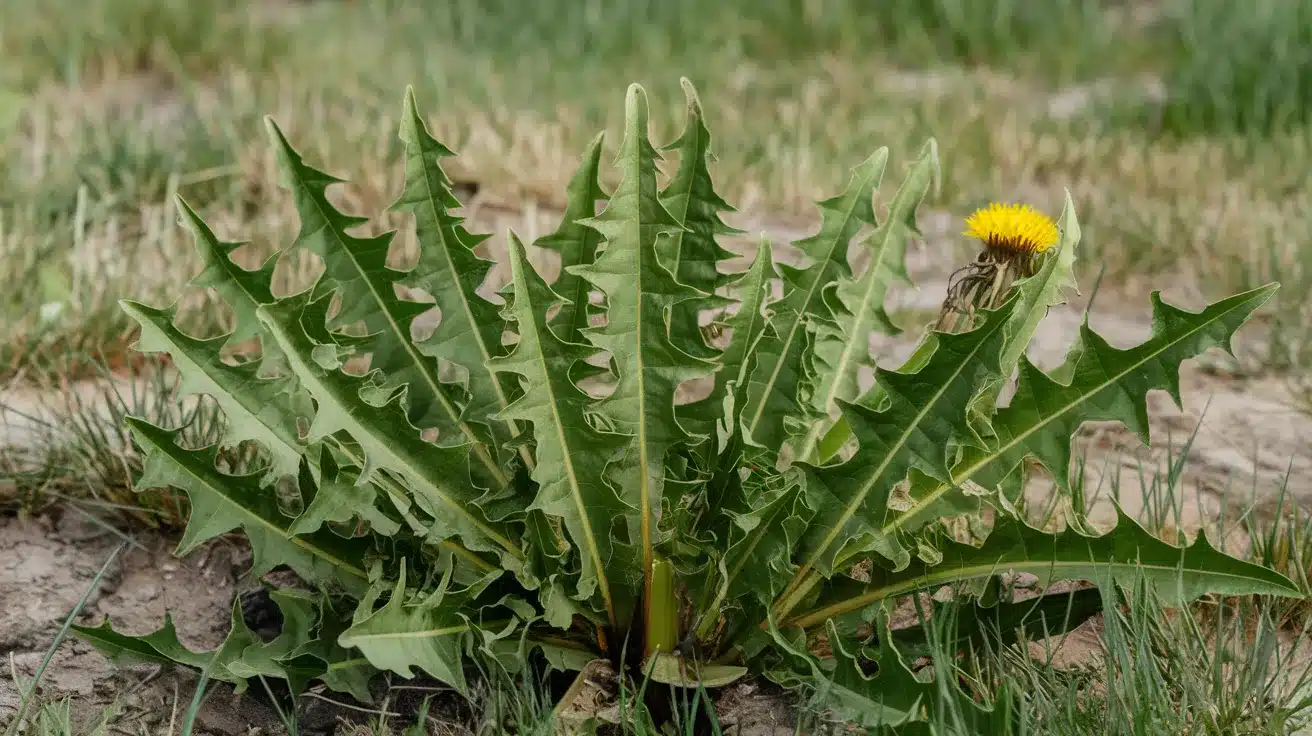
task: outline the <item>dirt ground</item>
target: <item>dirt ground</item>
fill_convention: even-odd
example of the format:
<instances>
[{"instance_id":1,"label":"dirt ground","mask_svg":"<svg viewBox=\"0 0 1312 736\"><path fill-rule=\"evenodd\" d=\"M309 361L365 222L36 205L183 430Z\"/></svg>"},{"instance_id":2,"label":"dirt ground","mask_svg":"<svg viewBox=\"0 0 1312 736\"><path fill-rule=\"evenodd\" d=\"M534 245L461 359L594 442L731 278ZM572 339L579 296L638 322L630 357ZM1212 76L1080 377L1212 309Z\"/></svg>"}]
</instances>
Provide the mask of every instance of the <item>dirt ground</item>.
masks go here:
<instances>
[{"instance_id":1,"label":"dirt ground","mask_svg":"<svg viewBox=\"0 0 1312 736\"><path fill-rule=\"evenodd\" d=\"M47 517L32 519L10 518L0 520L0 651L6 661L5 677L0 679L0 723L14 717L19 694L10 676L9 662L24 681L32 676L68 613L72 610L120 539L71 513L63 513L57 520ZM97 625L107 616L127 633L143 634L159 628L166 610L173 616L182 642L192 649L211 648L220 643L228 631L238 571L250 555L239 545L219 542L184 560L171 555L173 542L151 534L138 537L135 546L124 550L91 596L78 623ZM98 718L103 708L119 705L124 715L115 721L136 731L139 723L152 733L162 732L185 711L197 678L186 673L164 672L152 667L116 668L86 643L71 637L63 643L43 676L39 691L43 700L72 697L75 719L85 723ZM226 701L220 690L208 700L199 725L214 735L245 733L245 726L276 723L275 713L247 698L240 708Z\"/></svg>"},{"instance_id":2,"label":"dirt ground","mask_svg":"<svg viewBox=\"0 0 1312 736\"><path fill-rule=\"evenodd\" d=\"M1206 521L1251 502L1268 511L1287 477L1290 496L1302 502L1312 501L1312 416L1297 410L1283 381L1245 371L1265 337L1259 324L1240 330L1237 362L1213 355L1186 364L1182 373L1183 411L1161 392L1150 396L1153 447L1147 449L1121 427L1087 427L1078 441L1086 453L1086 488L1102 490L1091 514L1096 525L1115 520L1111 497L1118 485L1125 509L1134 516L1142 510L1141 482L1153 482L1197 427L1181 481L1184 530L1191 533ZM57 517L0 519L0 724L12 718L18 699L10 669L26 680L34 672L57 631L119 539L70 512ZM173 541L144 533L119 558L90 599L80 622L96 625L107 615L123 630L137 634L155 630L170 611L183 643L194 648L215 646L227 631L233 596L252 583L240 581L250 555L240 543L219 540L184 561L171 556ZM40 684L43 699L72 697L79 718L94 718L101 708L117 703L128 731L166 732L185 710L196 681L191 675L149 668L115 668L85 643L70 638L59 650ZM220 685L207 701L199 726L210 734L245 734L252 725L279 729L274 711L252 695L234 699L229 687ZM766 688L747 683L722 695L722 705L743 720L743 734L792 733L791 725L779 722L781 701ZM919 290L894 289L892 311L917 314L938 309L947 277L930 247L912 253L910 268ZM1090 324L1117 346L1127 346L1149 335L1145 298L1137 311L1106 293L1101 294ZM1043 367L1061 360L1082 316L1088 285L1083 296L1049 314L1036 339L1030 356ZM499 232L512 225L526 241L554 226L554 215L541 212L528 224L521 215L486 217L484 228ZM306 732L326 732L337 728L346 711L307 699ZM906 338L871 340L881 365L895 368L914 346L914 330ZM30 443L32 427L16 414L0 418L0 444ZM1098 649L1096 619L1067 642L1071 662ZM11 391L0 403L39 416L45 398ZM932 214L921 218L931 243L954 226L951 219ZM1202 304L1196 296L1182 289L1165 293L1167 299L1194 309ZM771 240L779 242L805 235L806 231L772 227ZM737 244L746 253L761 227L739 222L751 237Z\"/></svg>"}]
</instances>

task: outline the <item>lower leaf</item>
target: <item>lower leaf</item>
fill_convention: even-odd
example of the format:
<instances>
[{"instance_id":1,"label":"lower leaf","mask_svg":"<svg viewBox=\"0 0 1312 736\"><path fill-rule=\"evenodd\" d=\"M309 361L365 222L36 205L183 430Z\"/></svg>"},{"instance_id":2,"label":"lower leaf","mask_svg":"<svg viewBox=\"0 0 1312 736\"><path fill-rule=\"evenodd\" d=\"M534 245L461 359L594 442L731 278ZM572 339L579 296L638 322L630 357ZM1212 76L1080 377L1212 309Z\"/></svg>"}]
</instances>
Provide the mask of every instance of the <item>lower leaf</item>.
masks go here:
<instances>
[{"instance_id":1,"label":"lower leaf","mask_svg":"<svg viewBox=\"0 0 1312 736\"><path fill-rule=\"evenodd\" d=\"M1010 571L1032 573L1043 583L1061 578L1097 581L1100 586L1143 577L1169 605L1190 601L1205 593L1228 595L1268 595L1302 597L1297 587L1285 577L1269 569L1230 557L1212 547L1203 532L1192 546L1178 548L1156 539L1118 507L1118 523L1112 531L1100 536L1087 536L1072 528L1053 536L1014 518L1000 522L980 548L953 542L942 545L942 563L931 566L917 559L901 571L882 573L877 569L873 580L864 586L849 579L824 592L816 608L789 620L786 624L810 629L830 619L883 600L925 589L982 578Z\"/></svg>"}]
</instances>

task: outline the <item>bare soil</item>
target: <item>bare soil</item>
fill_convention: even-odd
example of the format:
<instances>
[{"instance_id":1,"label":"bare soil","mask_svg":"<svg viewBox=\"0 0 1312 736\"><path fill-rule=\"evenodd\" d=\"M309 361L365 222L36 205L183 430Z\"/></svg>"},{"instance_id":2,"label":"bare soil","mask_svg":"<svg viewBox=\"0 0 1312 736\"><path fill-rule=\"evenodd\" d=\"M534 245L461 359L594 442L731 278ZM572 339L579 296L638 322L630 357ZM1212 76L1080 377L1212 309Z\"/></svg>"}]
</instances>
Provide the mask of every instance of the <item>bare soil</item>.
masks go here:
<instances>
[{"instance_id":1,"label":"bare soil","mask_svg":"<svg viewBox=\"0 0 1312 736\"><path fill-rule=\"evenodd\" d=\"M19 693L8 663L25 684L31 679L61 626L121 539L71 512L39 518L0 517L0 653L6 665L0 680L0 723L8 723L18 709ZM228 631L238 571L250 557L244 546L220 540L185 560L172 556L172 541L147 533L120 554L91 595L77 623L96 626L107 616L118 629L137 636L160 628L166 611L172 615L182 643L192 649L209 649L219 644ZM71 697L76 722L91 723L106 708L117 703L124 715L115 722L137 731L139 724L151 733L167 731L170 721L182 718L197 680L185 672L165 672L146 666L116 668L85 642L69 636L59 648L39 684L38 695L43 701ZM246 733L246 726L276 724L274 711L248 697L236 705L219 689L207 701L198 721L203 731L214 734Z\"/></svg>"},{"instance_id":2,"label":"bare soil","mask_svg":"<svg viewBox=\"0 0 1312 736\"><path fill-rule=\"evenodd\" d=\"M1133 516L1144 515L1142 487L1167 472L1170 458L1179 456L1192 433L1181 483L1179 532L1189 533L1255 501L1259 510L1269 511L1283 485L1297 502L1312 501L1312 417L1298 409L1281 379L1247 372L1264 338L1259 324L1240 330L1237 361L1214 354L1186 364L1182 372L1183 409L1160 391L1150 396L1152 446L1146 447L1122 427L1086 427L1079 439L1089 492L1101 489L1090 516L1100 527L1114 523L1113 497ZM10 667L24 680L32 675L61 625L119 539L70 512L51 517L0 519L0 724L12 717L18 702ZM172 541L143 533L117 560L89 601L79 622L95 625L108 616L127 633L142 634L158 628L168 610L184 643L194 648L216 646L228 630L234 594L240 591L250 553L237 541L218 541L183 561L171 556ZM132 731L165 732L186 707L195 683L190 674L139 668L115 668L83 642L69 638L59 649L38 690L44 699L72 697L78 719L93 719L105 705L119 703ZM786 706L774 691L750 683L726 689L720 700L721 710L747 734L792 733ZM221 685L209 698L199 723L205 733L244 734L250 726L281 729L272 710L251 694L234 699L229 688ZM937 307L947 284L941 258L930 248L918 248L911 257L910 269L919 289L894 289L895 310L922 324ZM1030 355L1041 367L1059 363L1082 317L1087 294L1053 311L1041 328ZM1128 309L1104 292L1090 321L1093 328L1115 345L1128 347L1150 333L1147 310ZM33 428L18 414L39 415L50 398L12 391L0 395L0 405L20 409L0 418L0 445L30 444ZM1100 647L1096 618L1066 640L1063 663L1086 662ZM894 369L913 348L917 330L909 330L903 338L871 340L879 364ZM501 233L512 224L526 241L554 226L554 217L546 213L530 225L507 216L484 213L490 230ZM344 722L343 711L312 705L308 718L327 731ZM950 220L931 215L925 229L932 244L952 226ZM771 227L771 240L782 243L809 233ZM1201 304L1192 293L1167 294L1167 299L1196 309ZM761 227L735 245L740 252L750 252ZM550 254L538 253L539 265L551 272ZM1041 479L1032 490L1036 499L1048 491Z\"/></svg>"}]
</instances>

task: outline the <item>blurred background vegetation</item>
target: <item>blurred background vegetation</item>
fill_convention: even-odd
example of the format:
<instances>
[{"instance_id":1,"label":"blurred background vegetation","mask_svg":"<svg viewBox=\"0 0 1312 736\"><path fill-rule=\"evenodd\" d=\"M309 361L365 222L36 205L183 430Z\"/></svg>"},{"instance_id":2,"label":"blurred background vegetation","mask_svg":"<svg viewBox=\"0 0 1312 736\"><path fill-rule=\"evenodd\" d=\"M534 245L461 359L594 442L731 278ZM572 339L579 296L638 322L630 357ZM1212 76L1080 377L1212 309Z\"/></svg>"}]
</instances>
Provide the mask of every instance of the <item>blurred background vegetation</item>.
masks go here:
<instances>
[{"instance_id":1,"label":"blurred background vegetation","mask_svg":"<svg viewBox=\"0 0 1312 736\"><path fill-rule=\"evenodd\" d=\"M945 176L933 207L957 218L988 200L1025 200L1055 213L1069 188L1085 224L1084 269L1106 269L1103 285L1135 295L1157 285L1196 301L1277 279L1285 283L1275 320L1287 336L1270 355L1272 368L1301 368L1312 256L1312 4L1301 0L798 0L533 0L43 0L0 0L0 362L9 373L39 346L113 346L129 336L113 302L121 296L165 300L196 270L190 244L174 225L170 196L179 191L228 238L285 244L296 226L286 197L275 189L261 117L271 113L312 161L351 180L344 197L361 212L380 213L399 189L400 161L394 124L405 85L412 84L442 140L461 153L451 172L503 207L557 206L577 157L599 128L616 135L625 86L640 81L652 95L657 140L671 140L681 115L680 75L695 81L707 106L718 155L718 185L749 223L811 224L813 201L841 189L848 168L884 144L900 166L931 134L939 139Z\"/></svg>"}]
</instances>

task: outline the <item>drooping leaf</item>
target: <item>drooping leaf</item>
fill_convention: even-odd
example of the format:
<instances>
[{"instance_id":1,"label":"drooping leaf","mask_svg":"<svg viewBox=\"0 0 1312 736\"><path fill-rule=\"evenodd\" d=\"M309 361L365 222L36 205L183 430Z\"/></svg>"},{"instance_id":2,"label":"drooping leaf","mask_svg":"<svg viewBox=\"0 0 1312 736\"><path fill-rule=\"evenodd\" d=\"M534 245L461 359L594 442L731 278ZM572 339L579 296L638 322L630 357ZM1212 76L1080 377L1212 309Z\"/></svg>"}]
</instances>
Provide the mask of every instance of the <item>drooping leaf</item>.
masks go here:
<instances>
[{"instance_id":1,"label":"drooping leaf","mask_svg":"<svg viewBox=\"0 0 1312 736\"><path fill-rule=\"evenodd\" d=\"M403 564L386 605L373 611L373 600L380 592L361 601L354 624L339 636L338 643L343 647L358 649L377 669L391 671L408 679L414 677L413 669L417 668L467 695L463 664L466 640L482 622L470 620L470 610L466 607L497 574L480 584L462 589L452 589L450 576L445 577L434 591L409 596L406 585L406 571Z\"/></svg>"},{"instance_id":2,"label":"drooping leaf","mask_svg":"<svg viewBox=\"0 0 1312 736\"><path fill-rule=\"evenodd\" d=\"M770 331L763 337L756 350L757 365L751 376L743 416L745 429L756 443L771 449L782 448L788 436L785 420L810 418L800 393L803 387L809 323L817 317L832 320L823 296L825 289L840 278L851 278L851 270L847 260L848 244L863 226L874 226L873 191L882 177L889 151L883 147L855 169L843 194L818 203L822 216L820 230L814 235L794 243L809 260L809 264L801 268L780 264L785 290L783 298L774 305Z\"/></svg>"},{"instance_id":3,"label":"drooping leaf","mask_svg":"<svg viewBox=\"0 0 1312 736\"><path fill-rule=\"evenodd\" d=\"M579 222L597 215L596 202L610 198L598 182L604 133L600 133L593 139L583 157L583 161L572 177L567 189L565 212L556 231L535 241L534 246L557 251L561 258L561 273L551 288L564 299L552 321L553 329L565 343L583 343L582 332L589 327L589 282L572 271L573 267L592 264L602 237L597 230Z\"/></svg>"},{"instance_id":4,"label":"drooping leaf","mask_svg":"<svg viewBox=\"0 0 1312 736\"><path fill-rule=\"evenodd\" d=\"M1115 348L1089 327L1087 317L1081 327L1068 383L1059 383L1021 356L1017 390L1007 406L999 409L991 423L995 436L988 449L968 448L948 479L933 479L911 489L912 504L885 525L883 534L914 530L936 516L940 503L950 503L968 481L990 490L997 489L1029 456L1042 461L1061 489L1068 487L1072 436L1086 421L1119 421L1148 443L1147 392L1156 389L1167 390L1179 405L1179 365L1215 346L1229 351L1232 334L1275 293L1277 285L1267 285L1216 302L1195 314L1166 304L1156 292L1152 295L1153 335L1147 341L1126 349Z\"/></svg>"},{"instance_id":5,"label":"drooping leaf","mask_svg":"<svg viewBox=\"0 0 1312 736\"><path fill-rule=\"evenodd\" d=\"M342 307L332 320L335 325L344 326L362 322L367 332L358 347L371 355L370 368L381 373L385 381L378 387L383 393L404 386L408 418L419 428L437 427L439 442L446 444L481 443L490 439L486 431L481 433L462 417L463 388L440 382L438 360L423 353L411 338L415 319L432 308L431 304L400 299L395 289L409 274L387 266L388 253L395 233L391 231L372 237L356 237L347 231L367 222L367 218L340 213L328 200L326 187L343 181L307 165L270 119L268 129L283 173L284 185L293 193L301 227L294 245L318 254L326 268L312 290L317 299L339 290ZM508 481L493 452L478 444L472 454L498 488Z\"/></svg>"},{"instance_id":6,"label":"drooping leaf","mask_svg":"<svg viewBox=\"0 0 1312 736\"><path fill-rule=\"evenodd\" d=\"M572 269L605 293L607 304L607 324L587 331L590 341L611 353L618 375L614 392L602 402L600 409L616 428L630 437L622 458L614 464L616 483L630 509L628 533L616 536L627 544L640 543L644 575L649 581L665 479L665 452L693 439L676 418L674 401L677 388L682 382L712 374L715 364L692 356L697 335L671 334L667 329L671 307L687 299L706 295L677 281L658 255L657 242L661 235L676 232L679 226L657 198L657 154L648 139L648 109L645 92L634 84L627 93L625 135L617 162L623 178L601 215L583 222L597 229L606 240L606 248L593 264Z\"/></svg>"},{"instance_id":7,"label":"drooping leaf","mask_svg":"<svg viewBox=\"0 0 1312 736\"><path fill-rule=\"evenodd\" d=\"M175 487L187 493L191 509L186 528L175 553L183 556L203 542L238 528L245 532L251 544L254 556L252 574L259 575L285 563L304 579L328 586L340 586L357 593L365 587L367 575L364 569L365 544L358 540L348 540L325 530L306 535L293 535L290 530L292 520L279 509L273 490L263 487L258 474L232 475L221 473L216 466L217 445L190 451L176 444L179 430L167 430L130 416L125 421L145 455L143 470L137 488Z\"/></svg>"},{"instance_id":8,"label":"drooping leaf","mask_svg":"<svg viewBox=\"0 0 1312 736\"><path fill-rule=\"evenodd\" d=\"M89 642L112 662L118 665L153 664L179 664L201 670L212 656L212 652L196 652L186 648L179 640L171 617L166 610L162 627L157 631L141 636L124 635L114 629L108 616L99 627L91 627L75 624L70 628L73 634Z\"/></svg>"},{"instance_id":9,"label":"drooping leaf","mask_svg":"<svg viewBox=\"0 0 1312 736\"><path fill-rule=\"evenodd\" d=\"M366 378L351 376L334 364L326 366L314 359L335 360L331 347L313 341L302 322L321 324L329 299L310 300L308 291L259 308L260 319L288 357L289 365L318 405L307 439L311 442L344 430L363 450L365 462L360 476L368 481L378 469L390 470L406 483L424 509L434 520L427 537L432 542L458 536L470 551L498 551L504 563L516 568L524 556L509 528L479 504L489 499L468 480L466 457L469 447L440 446L424 441L419 430L410 423L395 395L380 407L367 403L361 393L373 387Z\"/></svg>"},{"instance_id":10,"label":"drooping leaf","mask_svg":"<svg viewBox=\"0 0 1312 736\"><path fill-rule=\"evenodd\" d=\"M1020 519L1005 517L980 547L950 541L941 548L942 562L933 566L917 560L898 572L875 569L871 582L854 595L851 583L836 585L812 611L793 617L788 624L805 628L817 626L835 616L910 592L1011 572L1034 574L1041 585L1053 580L1072 579L1095 581L1102 586L1145 579L1169 606L1183 604L1203 594L1301 596L1296 586L1278 572L1225 555L1212 547L1203 531L1191 546L1175 547L1152 536L1117 506L1118 520L1115 529L1100 536L1087 536L1074 527L1054 535L1033 528Z\"/></svg>"},{"instance_id":11,"label":"drooping leaf","mask_svg":"<svg viewBox=\"0 0 1312 736\"><path fill-rule=\"evenodd\" d=\"M684 77L680 82L685 94L687 105L685 128L680 137L663 150L679 150L679 168L659 196L662 205L682 228L667 236L667 240L657 246L667 252L666 265L679 283L687 285L710 296L688 299L672 305L669 320L670 334L686 336L682 349L701 358L713 359L721 352L699 340L699 311L723 306L724 300L714 295L729 277L719 272L719 264L735 256L716 242L716 236L736 234L742 232L727 225L720 219L720 213L735 211L714 190L708 164L713 158L710 133L705 124L701 103L691 82Z\"/></svg>"},{"instance_id":12,"label":"drooping leaf","mask_svg":"<svg viewBox=\"0 0 1312 736\"><path fill-rule=\"evenodd\" d=\"M238 658L227 666L228 671L239 678L274 677L288 681L292 693L302 693L309 682L322 676L327 670L326 663L313 657L297 655L298 650L315 640L319 606L314 596L305 591L289 589L269 591L269 596L278 607L282 617L281 631L274 640L267 643L261 642L247 646Z\"/></svg>"},{"instance_id":13,"label":"drooping leaf","mask_svg":"<svg viewBox=\"0 0 1312 736\"><path fill-rule=\"evenodd\" d=\"M400 134L407 153L406 186L392 209L414 214L420 254L418 265L401 279L406 286L422 289L434 297L442 317L435 331L419 345L424 355L440 358L464 369L468 401L461 416L462 421L491 427L497 441L519 434L518 426L495 421L493 417L515 397L515 386L490 371L486 365L490 359L505 352L501 339L505 324L498 314L498 306L476 293L486 279L493 262L476 256L473 249L488 237L469 233L463 225L464 218L451 213L458 205L450 180L440 165L441 159L454 154L429 134L414 100L413 90L407 90Z\"/></svg>"},{"instance_id":14,"label":"drooping leaf","mask_svg":"<svg viewBox=\"0 0 1312 736\"><path fill-rule=\"evenodd\" d=\"M919 235L915 212L927 194L938 167L936 143L932 138L925 146L904 181L891 200L887 217L863 243L871 252L871 261L865 272L854 278L839 277L833 290L824 293L828 309L815 316L816 333L811 360L810 408L819 418L813 421L798 446L797 458L812 458L838 401L854 401L859 393L859 369L873 367L869 352L870 334L876 330L893 336L899 332L885 311L885 301L889 288L895 281L911 285L905 263L906 250L912 238Z\"/></svg>"},{"instance_id":15,"label":"drooping leaf","mask_svg":"<svg viewBox=\"0 0 1312 736\"><path fill-rule=\"evenodd\" d=\"M772 679L787 687L803 684L827 696L827 704L838 719L865 728L890 728L922 720L934 702L934 684L917 680L891 644L886 619L880 616L880 644L877 650L854 651L851 644L846 642L831 622L828 630L833 656L822 660L808 651L801 633L795 629L779 629L771 622L770 630L778 650L783 654L788 669L779 669L769 673ZM876 675L866 675L857 659L858 652L862 659L875 665Z\"/></svg>"},{"instance_id":16,"label":"drooping leaf","mask_svg":"<svg viewBox=\"0 0 1312 736\"><path fill-rule=\"evenodd\" d=\"M520 340L509 355L493 360L492 370L517 373L523 383L522 395L503 412L510 418L531 423L537 461L531 477L538 483L537 497L530 508L562 518L573 544L580 550L582 569L577 584L578 597L586 600L598 595L612 627L631 616L640 578L635 545L617 542L613 525L632 512L606 478L607 465L629 442L629 437L594 429L586 415L596 402L570 379L573 366L596 353L596 347L562 341L546 323L550 305L561 300L528 264L522 243L512 233L508 241L514 291L513 301L506 313L517 323Z\"/></svg>"},{"instance_id":17,"label":"drooping leaf","mask_svg":"<svg viewBox=\"0 0 1312 736\"><path fill-rule=\"evenodd\" d=\"M247 688L247 675L237 674L243 669L239 663L247 649L260 647L261 642L245 625L239 600L234 600L231 615L231 628L224 640L216 649L205 652L196 652L185 647L178 639L171 618L167 612L161 629L143 636L126 635L114 630L107 617L98 628L72 625L73 634L89 642L116 664L177 664L208 672L210 679L233 684L239 694ZM282 677L281 674L270 672L273 676Z\"/></svg>"}]
</instances>

